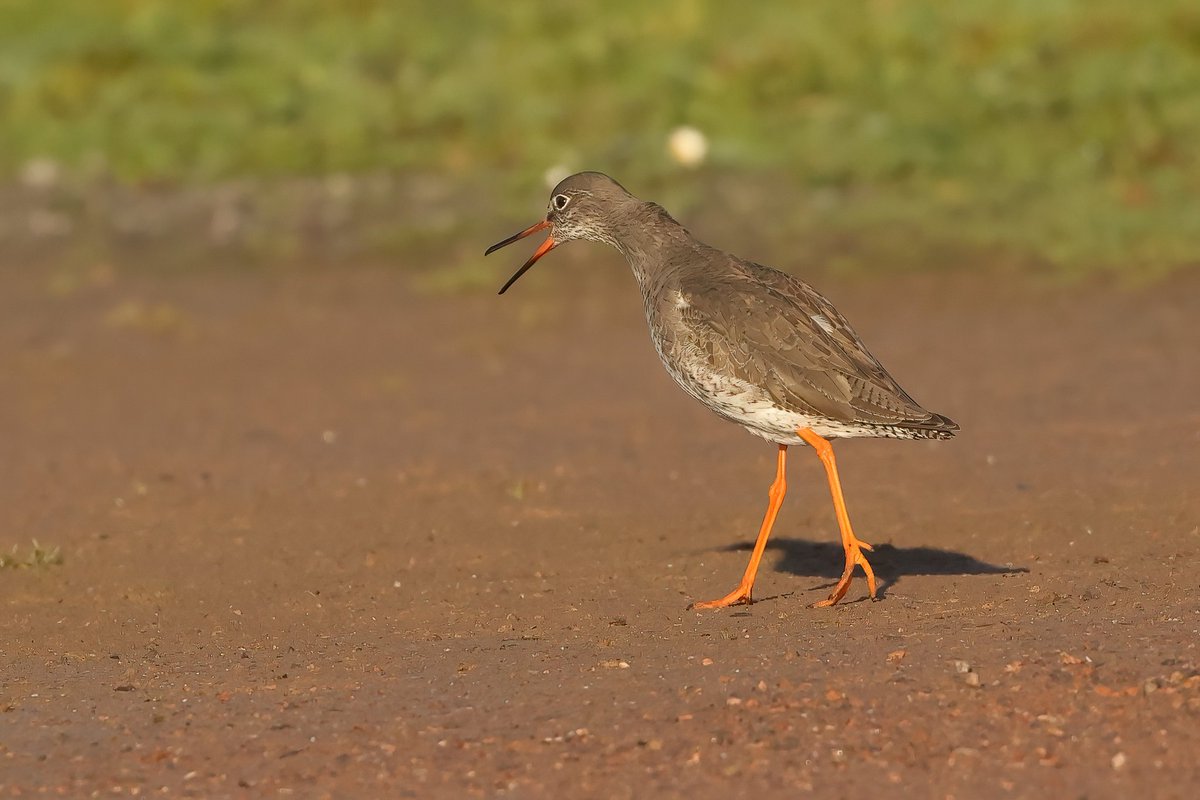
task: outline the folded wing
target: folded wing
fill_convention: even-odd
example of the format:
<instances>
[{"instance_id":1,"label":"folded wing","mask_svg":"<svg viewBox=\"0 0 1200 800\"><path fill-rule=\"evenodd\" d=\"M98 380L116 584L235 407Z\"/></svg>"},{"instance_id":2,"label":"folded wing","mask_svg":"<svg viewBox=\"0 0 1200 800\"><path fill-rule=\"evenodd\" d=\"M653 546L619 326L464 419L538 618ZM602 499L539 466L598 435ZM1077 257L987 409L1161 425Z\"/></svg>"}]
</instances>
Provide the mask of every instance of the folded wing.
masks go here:
<instances>
[{"instance_id":1,"label":"folded wing","mask_svg":"<svg viewBox=\"0 0 1200 800\"><path fill-rule=\"evenodd\" d=\"M781 408L808 415L819 415L838 421L952 432L958 427L950 420L925 410L905 392L863 344L846 319L811 286L785 273L744 261L738 273L692 291L682 287L687 306L680 311L689 348L700 356L710 370L760 387Z\"/></svg>"}]
</instances>

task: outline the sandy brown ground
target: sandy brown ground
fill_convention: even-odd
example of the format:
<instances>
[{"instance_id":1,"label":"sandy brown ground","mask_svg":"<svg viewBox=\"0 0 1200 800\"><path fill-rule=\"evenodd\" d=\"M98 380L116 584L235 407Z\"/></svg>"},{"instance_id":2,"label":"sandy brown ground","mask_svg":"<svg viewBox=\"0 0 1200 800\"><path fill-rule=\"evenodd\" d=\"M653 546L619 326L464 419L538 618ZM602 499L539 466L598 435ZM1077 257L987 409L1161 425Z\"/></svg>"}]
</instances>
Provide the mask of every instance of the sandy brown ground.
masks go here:
<instances>
[{"instance_id":1,"label":"sandy brown ground","mask_svg":"<svg viewBox=\"0 0 1200 800\"><path fill-rule=\"evenodd\" d=\"M885 363L924 405L954 417L964 430L953 442L854 441L837 447L851 511L885 584L880 603L866 602L861 579L836 609L811 609L841 569L836 527L819 464L808 449L792 449L790 493L750 607L702 614L685 607L733 588L761 517L775 456L770 446L713 416L670 383L649 346L634 286L614 255L581 246L579 254L549 259L506 296L428 294L393 270L217 271L154 277L99 273L78 281L29 268L0 272L0 546L59 545L62 565L0 571L0 796L607 797L916 797L1195 797L1200 780L1200 624L1196 560L1200 550L1200 274L1148 288L1048 287L993 274L819 281ZM496 263L497 285L520 258Z\"/></svg>"}]
</instances>

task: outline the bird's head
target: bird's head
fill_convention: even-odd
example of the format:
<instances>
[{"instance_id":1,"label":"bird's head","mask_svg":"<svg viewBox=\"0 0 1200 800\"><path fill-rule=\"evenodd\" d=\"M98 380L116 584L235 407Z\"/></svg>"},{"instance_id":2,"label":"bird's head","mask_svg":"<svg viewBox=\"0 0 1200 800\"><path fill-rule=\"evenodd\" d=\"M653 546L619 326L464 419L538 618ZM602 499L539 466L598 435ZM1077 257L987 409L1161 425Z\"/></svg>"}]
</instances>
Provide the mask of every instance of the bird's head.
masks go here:
<instances>
[{"instance_id":1,"label":"bird's head","mask_svg":"<svg viewBox=\"0 0 1200 800\"><path fill-rule=\"evenodd\" d=\"M542 230L549 230L548 237L518 271L499 289L501 295L535 263L548 252L564 242L580 239L617 244L613 229L613 221L621 216L621 212L628 204L639 202L618 183L606 175L596 172L581 172L568 177L562 181L552 190L545 219L488 248L485 255Z\"/></svg>"}]
</instances>

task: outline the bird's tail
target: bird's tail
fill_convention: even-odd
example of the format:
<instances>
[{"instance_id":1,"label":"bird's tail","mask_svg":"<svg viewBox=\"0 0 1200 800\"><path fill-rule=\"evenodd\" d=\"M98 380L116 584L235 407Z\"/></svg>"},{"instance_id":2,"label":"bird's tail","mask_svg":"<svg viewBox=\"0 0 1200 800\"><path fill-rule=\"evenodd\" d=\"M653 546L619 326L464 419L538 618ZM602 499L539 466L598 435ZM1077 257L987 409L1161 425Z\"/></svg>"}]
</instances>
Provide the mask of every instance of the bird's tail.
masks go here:
<instances>
[{"instance_id":1,"label":"bird's tail","mask_svg":"<svg viewBox=\"0 0 1200 800\"><path fill-rule=\"evenodd\" d=\"M902 426L912 431L921 438L947 439L952 438L959 429L959 425L946 416L930 412L929 419L907 423Z\"/></svg>"}]
</instances>

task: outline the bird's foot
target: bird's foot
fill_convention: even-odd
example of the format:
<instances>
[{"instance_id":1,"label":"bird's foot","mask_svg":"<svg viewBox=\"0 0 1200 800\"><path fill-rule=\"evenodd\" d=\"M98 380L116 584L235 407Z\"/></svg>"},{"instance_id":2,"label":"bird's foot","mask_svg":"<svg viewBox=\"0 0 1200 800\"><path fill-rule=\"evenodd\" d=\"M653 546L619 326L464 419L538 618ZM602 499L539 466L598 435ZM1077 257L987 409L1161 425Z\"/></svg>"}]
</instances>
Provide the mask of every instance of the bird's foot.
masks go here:
<instances>
[{"instance_id":1,"label":"bird's foot","mask_svg":"<svg viewBox=\"0 0 1200 800\"><path fill-rule=\"evenodd\" d=\"M752 603L751 594L752 585L739 585L739 587L724 597L717 600L698 602L693 603L689 606L689 610L700 610L724 608L730 606L744 604L748 605Z\"/></svg>"},{"instance_id":2,"label":"bird's foot","mask_svg":"<svg viewBox=\"0 0 1200 800\"><path fill-rule=\"evenodd\" d=\"M842 576L828 598L813 604L813 608L831 607L840 601L846 594L852 582L854 568L857 564L862 567L867 578L870 597L875 600L877 592L876 579L873 570L862 551L872 551L873 547L869 544L854 538L845 549L846 563Z\"/></svg>"}]
</instances>

